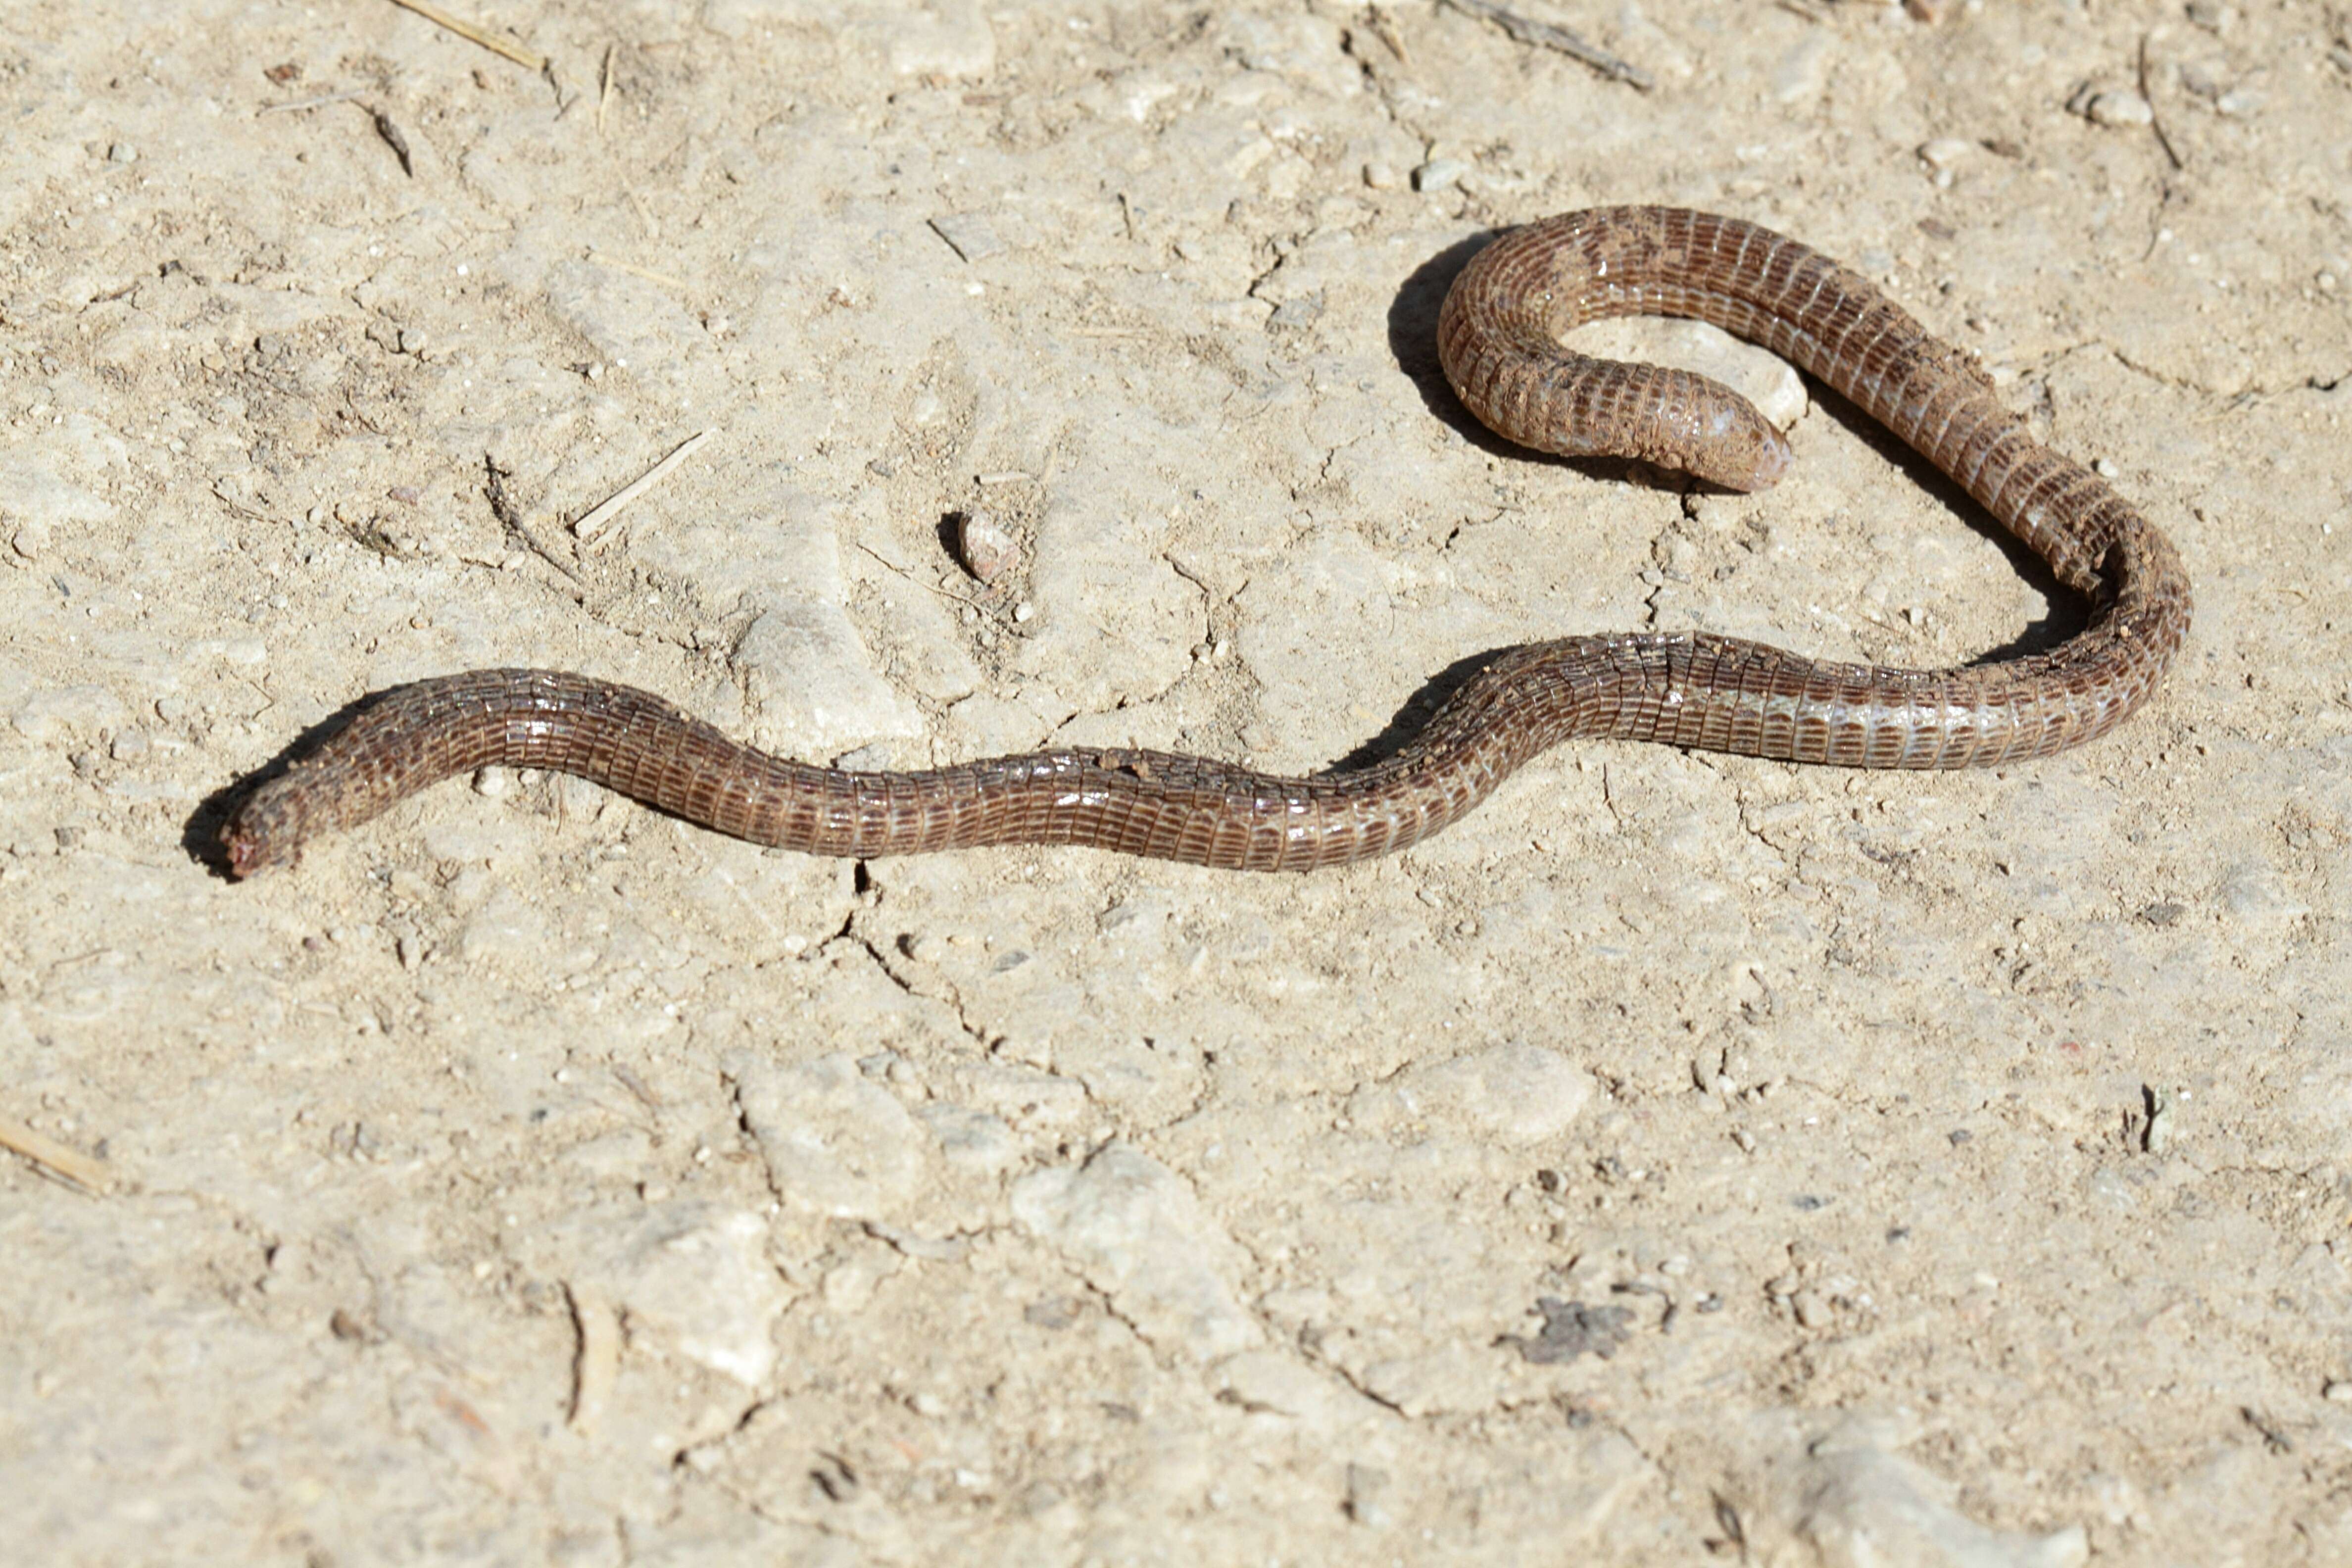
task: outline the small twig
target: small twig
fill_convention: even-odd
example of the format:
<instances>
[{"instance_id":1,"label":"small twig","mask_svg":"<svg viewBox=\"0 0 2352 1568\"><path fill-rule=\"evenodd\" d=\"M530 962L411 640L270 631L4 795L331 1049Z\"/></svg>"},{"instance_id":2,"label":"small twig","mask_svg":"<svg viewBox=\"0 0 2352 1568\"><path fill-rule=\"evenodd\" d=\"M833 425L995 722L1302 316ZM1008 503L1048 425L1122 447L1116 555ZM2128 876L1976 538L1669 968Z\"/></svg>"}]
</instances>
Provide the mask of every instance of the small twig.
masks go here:
<instances>
[{"instance_id":1,"label":"small twig","mask_svg":"<svg viewBox=\"0 0 2352 1568\"><path fill-rule=\"evenodd\" d=\"M1608 77L1646 91L1654 87L1654 79L1646 71L1590 44L1564 28L1524 17L1490 0L1446 0L1447 4L1469 16L1493 22L1519 42L1551 47L1581 61Z\"/></svg>"},{"instance_id":2,"label":"small twig","mask_svg":"<svg viewBox=\"0 0 2352 1568\"><path fill-rule=\"evenodd\" d=\"M580 574L572 566L557 557L523 525L520 514L503 488L504 475L491 457L486 455L486 495L492 510L510 542L520 544L576 584L582 582Z\"/></svg>"},{"instance_id":3,"label":"small twig","mask_svg":"<svg viewBox=\"0 0 2352 1568\"><path fill-rule=\"evenodd\" d=\"M2150 68L2149 48L2152 34L2143 34L2138 51L2137 75L2140 96L2149 106L2151 130L2170 163L2177 172L2185 171L2185 161L2175 146L2157 110Z\"/></svg>"},{"instance_id":4,"label":"small twig","mask_svg":"<svg viewBox=\"0 0 2352 1568\"><path fill-rule=\"evenodd\" d=\"M689 437L644 474L572 523L572 531L584 542L593 542L609 528L618 513L669 474L713 433L707 429Z\"/></svg>"},{"instance_id":5,"label":"small twig","mask_svg":"<svg viewBox=\"0 0 2352 1568\"><path fill-rule=\"evenodd\" d=\"M959 595L931 584L923 583L908 569L891 561L860 541L856 545L889 571L914 585L927 590L945 599L982 610L992 607L981 600Z\"/></svg>"},{"instance_id":6,"label":"small twig","mask_svg":"<svg viewBox=\"0 0 2352 1568\"><path fill-rule=\"evenodd\" d=\"M649 211L642 196L635 187L629 187L625 194L633 210L639 218L648 241L658 240L660 234L659 226Z\"/></svg>"},{"instance_id":7,"label":"small twig","mask_svg":"<svg viewBox=\"0 0 2352 1568\"><path fill-rule=\"evenodd\" d=\"M585 253L585 259L595 265L631 275L685 292L691 292L691 286L685 281L651 269L643 268L607 256L591 247Z\"/></svg>"},{"instance_id":8,"label":"small twig","mask_svg":"<svg viewBox=\"0 0 2352 1568\"><path fill-rule=\"evenodd\" d=\"M597 107L596 128L600 138L604 133L606 112L612 96L614 79L614 62L617 46L608 44L602 64L599 102Z\"/></svg>"},{"instance_id":9,"label":"small twig","mask_svg":"<svg viewBox=\"0 0 2352 1568\"><path fill-rule=\"evenodd\" d=\"M225 480L216 479L210 489L216 498L234 510L254 521L265 523L274 523L276 520L239 500L228 493L224 487Z\"/></svg>"},{"instance_id":10,"label":"small twig","mask_svg":"<svg viewBox=\"0 0 2352 1568\"><path fill-rule=\"evenodd\" d=\"M572 1399L566 1421L571 1429L584 1436L593 1434L600 1421L616 1379L620 1350L617 1321L613 1308L599 1290L573 1280L564 1284L577 1334Z\"/></svg>"},{"instance_id":11,"label":"small twig","mask_svg":"<svg viewBox=\"0 0 2352 1568\"><path fill-rule=\"evenodd\" d=\"M549 58L532 53L498 38L420 0L392 0L394 4L505 58L526 68L545 72L551 67Z\"/></svg>"},{"instance_id":12,"label":"small twig","mask_svg":"<svg viewBox=\"0 0 2352 1568\"><path fill-rule=\"evenodd\" d=\"M377 133L394 153L406 176L414 178L413 157L406 140L385 110L373 107L370 111Z\"/></svg>"},{"instance_id":13,"label":"small twig","mask_svg":"<svg viewBox=\"0 0 2352 1568\"><path fill-rule=\"evenodd\" d=\"M0 1114L0 1147L5 1147L51 1173L92 1194L103 1195L112 1188L112 1177L107 1166L12 1119Z\"/></svg>"},{"instance_id":14,"label":"small twig","mask_svg":"<svg viewBox=\"0 0 2352 1568\"><path fill-rule=\"evenodd\" d=\"M363 96L360 91L353 90L331 94L306 100L264 106L257 111L257 118L277 113L298 111L353 100Z\"/></svg>"}]
</instances>

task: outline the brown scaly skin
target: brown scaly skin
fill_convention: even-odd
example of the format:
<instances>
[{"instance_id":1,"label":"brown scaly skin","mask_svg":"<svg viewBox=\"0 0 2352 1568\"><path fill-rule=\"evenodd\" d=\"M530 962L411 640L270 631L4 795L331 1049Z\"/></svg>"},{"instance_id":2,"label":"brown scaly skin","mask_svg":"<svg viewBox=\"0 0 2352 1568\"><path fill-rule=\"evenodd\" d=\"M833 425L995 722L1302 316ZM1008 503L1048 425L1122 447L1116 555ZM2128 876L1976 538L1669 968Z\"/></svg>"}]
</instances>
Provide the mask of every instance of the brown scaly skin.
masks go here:
<instances>
[{"instance_id":1,"label":"brown scaly skin","mask_svg":"<svg viewBox=\"0 0 2352 1568\"><path fill-rule=\"evenodd\" d=\"M571 772L719 832L814 853L864 857L1013 843L1072 843L1221 868L1303 871L1406 847L1463 816L1528 758L1567 739L1591 734L1864 768L1958 768L2040 756L2104 735L2156 689L2185 637L2191 609L2188 583L2170 543L2099 478L2035 441L1967 358L1931 336L1865 279L1793 241L1741 221L1668 208L1609 208L1568 215L1515 230L1475 257L1454 283L1440 317L1439 355L1464 403L1505 437L1558 454L1642 457L1738 489L1770 485L1789 463L1787 444L1741 397L1690 374L1598 361L1559 349L1559 335L1584 321L1628 313L1696 317L1768 347L1838 390L1949 475L2095 607L2085 629L2053 650L1990 664L1927 672L1822 661L1759 643L1700 633L1581 636L1507 650L1461 686L1413 740L1380 763L1307 778L1282 778L1206 759L1126 750L1051 751L918 773L855 772L795 763L742 746L651 694L567 673L484 669L382 692L310 754L252 793L222 832L236 876L294 861L309 838L355 826L430 783L494 763Z\"/></svg>"}]
</instances>

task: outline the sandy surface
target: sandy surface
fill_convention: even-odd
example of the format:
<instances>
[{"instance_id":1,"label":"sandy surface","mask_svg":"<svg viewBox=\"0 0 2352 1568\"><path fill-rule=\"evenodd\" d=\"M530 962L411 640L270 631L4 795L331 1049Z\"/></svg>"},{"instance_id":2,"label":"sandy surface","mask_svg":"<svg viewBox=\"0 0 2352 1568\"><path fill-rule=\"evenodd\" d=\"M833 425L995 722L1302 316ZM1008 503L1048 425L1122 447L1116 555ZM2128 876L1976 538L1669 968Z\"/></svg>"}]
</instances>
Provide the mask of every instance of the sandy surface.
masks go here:
<instances>
[{"instance_id":1,"label":"sandy surface","mask_svg":"<svg viewBox=\"0 0 2352 1568\"><path fill-rule=\"evenodd\" d=\"M2314 5L1960 5L1931 26L1870 4L1533 5L1654 73L1648 93L1432 5L499 4L468 13L555 60L559 86L389 5L16 3L0 44L0 1116L50 1163L0 1160L0 1535L40 1563L2247 1563L2352 1562L2352 1018L2339 945L2351 912L2352 39ZM1985 364L2055 445L2111 469L2186 553L2200 621L2159 700L2103 744L1999 773L1885 777L1591 743L1539 760L1462 826L1395 859L1293 880L1025 849L848 866L730 844L567 781L495 775L445 786L270 879L233 886L191 852L210 797L370 688L487 664L549 663L635 682L796 755L903 766L1063 742L1148 743L1307 769L1348 753L1462 657L1563 631L1707 626L1840 657L1934 664L2061 632L2082 613L1843 405L1791 403L1798 472L1755 499L1532 459L1475 434L1430 370L1436 291L1491 228L1602 201L1683 202L1769 222L1860 267ZM1017 557L984 595L943 548L941 518L981 509ZM691 436L711 437L592 549L568 525Z\"/></svg>"}]
</instances>

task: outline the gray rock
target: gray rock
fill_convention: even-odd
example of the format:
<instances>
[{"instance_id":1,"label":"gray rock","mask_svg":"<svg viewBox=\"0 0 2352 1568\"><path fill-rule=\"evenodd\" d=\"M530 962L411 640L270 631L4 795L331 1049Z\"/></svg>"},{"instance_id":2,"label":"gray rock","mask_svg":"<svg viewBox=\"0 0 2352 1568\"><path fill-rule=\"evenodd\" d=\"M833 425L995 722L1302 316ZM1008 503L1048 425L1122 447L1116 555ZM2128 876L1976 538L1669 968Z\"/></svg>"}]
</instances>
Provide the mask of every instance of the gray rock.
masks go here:
<instances>
[{"instance_id":1,"label":"gray rock","mask_svg":"<svg viewBox=\"0 0 2352 1568\"><path fill-rule=\"evenodd\" d=\"M1124 1143L1113 1142L1079 1166L1063 1166L1037 1172L1013 1184L1013 1215L1026 1229L1060 1249L1145 1337L1157 1344L1205 1361L1247 1349L1260 1342L1262 1331L1237 1302L1231 1281L1246 1266L1246 1256L1204 1212L1190 1185L1157 1161Z\"/></svg>"},{"instance_id":2,"label":"gray rock","mask_svg":"<svg viewBox=\"0 0 2352 1568\"><path fill-rule=\"evenodd\" d=\"M788 1203L834 1218L877 1219L891 1215L918 1190L924 1174L928 1141L919 1124L891 1093L866 1079L847 1052L786 1068L740 1055L730 1063L739 1102L769 1170L772 1183Z\"/></svg>"}]
</instances>

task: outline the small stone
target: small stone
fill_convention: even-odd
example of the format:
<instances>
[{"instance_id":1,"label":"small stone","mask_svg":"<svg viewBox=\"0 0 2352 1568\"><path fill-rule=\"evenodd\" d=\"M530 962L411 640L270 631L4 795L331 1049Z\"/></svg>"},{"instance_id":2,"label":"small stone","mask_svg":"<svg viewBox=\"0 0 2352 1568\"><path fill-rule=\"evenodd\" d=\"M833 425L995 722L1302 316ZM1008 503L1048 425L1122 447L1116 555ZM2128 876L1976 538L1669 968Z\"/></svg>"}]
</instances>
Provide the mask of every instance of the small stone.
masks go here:
<instances>
[{"instance_id":1,"label":"small stone","mask_svg":"<svg viewBox=\"0 0 2352 1568\"><path fill-rule=\"evenodd\" d=\"M2092 466L2095 471L2102 478L2114 479L2119 476L2121 470L2110 458L2101 458L2095 460Z\"/></svg>"},{"instance_id":2,"label":"small stone","mask_svg":"<svg viewBox=\"0 0 2352 1568\"><path fill-rule=\"evenodd\" d=\"M1459 1128L1482 1143L1527 1148L1559 1137L1582 1110L1593 1092L1592 1079L1566 1057L1549 1049L1516 1042L1468 1053L1433 1066L1417 1066L1400 1075L1394 1086L1409 1112Z\"/></svg>"},{"instance_id":3,"label":"small stone","mask_svg":"<svg viewBox=\"0 0 2352 1568\"><path fill-rule=\"evenodd\" d=\"M1311 293L1288 300L1276 308L1267 322L1270 329L1297 329L1307 326L1319 318L1325 307L1325 292L1319 289Z\"/></svg>"},{"instance_id":4,"label":"small stone","mask_svg":"<svg viewBox=\"0 0 2352 1568\"><path fill-rule=\"evenodd\" d=\"M1619 1306L1587 1307L1582 1301L1543 1297L1537 1301L1537 1310L1544 1321L1540 1333L1533 1337L1505 1335L1499 1342L1510 1344L1518 1350L1524 1361L1537 1364L1568 1364L1589 1352L1602 1360L1611 1359L1628 1338L1634 1315L1631 1309Z\"/></svg>"},{"instance_id":5,"label":"small stone","mask_svg":"<svg viewBox=\"0 0 2352 1568\"><path fill-rule=\"evenodd\" d=\"M478 795L489 799L500 799L511 793L514 781L512 773L504 767L490 766L478 769L471 784Z\"/></svg>"},{"instance_id":6,"label":"small stone","mask_svg":"<svg viewBox=\"0 0 2352 1568\"><path fill-rule=\"evenodd\" d=\"M127 142L115 142L110 146L108 153L109 161L118 164L129 164L136 162L140 154L133 144Z\"/></svg>"},{"instance_id":7,"label":"small stone","mask_svg":"<svg viewBox=\"0 0 2352 1568\"><path fill-rule=\"evenodd\" d=\"M929 220L929 226L968 263L1002 253L1007 248L984 214L968 213L950 215Z\"/></svg>"},{"instance_id":8,"label":"small stone","mask_svg":"<svg viewBox=\"0 0 2352 1568\"><path fill-rule=\"evenodd\" d=\"M788 1068L744 1058L738 1075L738 1101L769 1171L772 1184L786 1203L803 1213L856 1220L883 1219L911 1195L924 1173L924 1144L917 1123L889 1090L866 1079L847 1054L837 1054Z\"/></svg>"},{"instance_id":9,"label":"small stone","mask_svg":"<svg viewBox=\"0 0 2352 1568\"><path fill-rule=\"evenodd\" d=\"M1832 37L1827 30L1815 30L1805 35L1783 55L1774 67L1772 80L1773 98L1783 105L1795 105L1818 96L1825 86Z\"/></svg>"},{"instance_id":10,"label":"small stone","mask_svg":"<svg viewBox=\"0 0 2352 1568\"><path fill-rule=\"evenodd\" d=\"M2109 127L2138 127L2151 124L2154 118L2153 108L2147 99L2136 92L2122 90L2109 90L2094 94L2089 99L2083 112L2094 122Z\"/></svg>"},{"instance_id":11,"label":"small stone","mask_svg":"<svg viewBox=\"0 0 2352 1568\"><path fill-rule=\"evenodd\" d=\"M1204 1362L1230 1355L1260 1342L1264 1331L1235 1298L1232 1282L1248 1263L1246 1255L1205 1211L1189 1184L1159 1162L1122 1143L1111 1142L1079 1165L1052 1166L1023 1176L1011 1186L1011 1214L1023 1227L1062 1251L1141 1337L1158 1347L1182 1351Z\"/></svg>"},{"instance_id":12,"label":"small stone","mask_svg":"<svg viewBox=\"0 0 2352 1568\"><path fill-rule=\"evenodd\" d=\"M338 1339L350 1342L366 1344L381 1343L387 1336L376 1324L372 1315L355 1313L347 1309L338 1308L330 1315L331 1332Z\"/></svg>"},{"instance_id":13,"label":"small stone","mask_svg":"<svg viewBox=\"0 0 2352 1568\"><path fill-rule=\"evenodd\" d=\"M1435 158L1425 163L1412 171L1412 181L1414 190L1424 193L1433 193L1453 187L1468 171L1468 165L1462 161L1447 158Z\"/></svg>"},{"instance_id":14,"label":"small stone","mask_svg":"<svg viewBox=\"0 0 2352 1568\"><path fill-rule=\"evenodd\" d=\"M110 753L118 761L133 760L146 755L150 749L150 742L143 732L132 730L118 733L110 744Z\"/></svg>"},{"instance_id":15,"label":"small stone","mask_svg":"<svg viewBox=\"0 0 2352 1568\"><path fill-rule=\"evenodd\" d=\"M2236 21L2236 14L2233 8L2216 0L2191 0L2185 9L2189 20L2195 26L2218 35L2226 32Z\"/></svg>"},{"instance_id":16,"label":"small stone","mask_svg":"<svg viewBox=\"0 0 2352 1568\"><path fill-rule=\"evenodd\" d=\"M1939 138L1923 144L1918 150L1918 156L1932 168L1939 172L1949 170L1976 153L1979 149L1977 143L1961 138Z\"/></svg>"},{"instance_id":17,"label":"small stone","mask_svg":"<svg viewBox=\"0 0 2352 1568\"><path fill-rule=\"evenodd\" d=\"M1034 606L1025 600L1015 605L1013 614L1013 620L1017 623L1025 623L1031 619L1034 613Z\"/></svg>"},{"instance_id":18,"label":"small stone","mask_svg":"<svg viewBox=\"0 0 2352 1568\"><path fill-rule=\"evenodd\" d=\"M984 510L957 514L953 521L954 548L960 563L971 575L982 584L992 583L1019 563L1019 545L1014 536Z\"/></svg>"},{"instance_id":19,"label":"small stone","mask_svg":"<svg viewBox=\"0 0 2352 1568\"><path fill-rule=\"evenodd\" d=\"M2331 1379L2323 1387L2323 1397L2330 1402L2352 1404L2352 1380L2341 1379Z\"/></svg>"},{"instance_id":20,"label":"small stone","mask_svg":"<svg viewBox=\"0 0 2352 1568\"><path fill-rule=\"evenodd\" d=\"M1375 162L1365 163L1362 172L1363 182L1370 188L1385 191L1400 189L1404 183L1396 167L1385 163Z\"/></svg>"},{"instance_id":21,"label":"small stone","mask_svg":"<svg viewBox=\"0 0 2352 1568\"><path fill-rule=\"evenodd\" d=\"M2213 101L2217 112L2225 117L2238 118L2251 115L2259 109L2265 96L2259 89L2239 88L2224 92Z\"/></svg>"}]
</instances>

